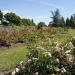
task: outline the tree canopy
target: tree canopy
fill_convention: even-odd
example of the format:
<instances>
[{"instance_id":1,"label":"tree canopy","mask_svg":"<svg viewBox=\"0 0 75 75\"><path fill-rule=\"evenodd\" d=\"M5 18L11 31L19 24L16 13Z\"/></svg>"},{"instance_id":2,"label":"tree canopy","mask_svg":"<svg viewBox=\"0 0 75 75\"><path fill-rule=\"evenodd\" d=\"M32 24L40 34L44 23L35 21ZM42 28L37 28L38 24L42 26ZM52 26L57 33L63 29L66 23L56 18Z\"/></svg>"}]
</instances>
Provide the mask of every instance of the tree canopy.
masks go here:
<instances>
[{"instance_id":1,"label":"tree canopy","mask_svg":"<svg viewBox=\"0 0 75 75\"><path fill-rule=\"evenodd\" d=\"M3 16L5 17L7 21L9 21L10 24L13 24L11 23L18 25L20 25L21 21L19 16L18 16L14 13L10 12L12 13L7 13Z\"/></svg>"},{"instance_id":2,"label":"tree canopy","mask_svg":"<svg viewBox=\"0 0 75 75\"><path fill-rule=\"evenodd\" d=\"M0 24L2 25L6 25L7 26L8 25L13 26L11 25L19 26L23 26L21 25L26 26L35 26L36 25L34 21L33 19L22 18L19 16L15 14L17 13L10 12L3 15L3 13L0 9ZM75 28L75 14L71 15L71 16L69 19L67 16L67 20L66 18L65 20L63 16L61 16L59 9L55 9L57 10L51 12L52 14L51 19L53 20L51 21L50 21L48 26L58 27L68 27ZM47 26L45 23L46 22L39 22L37 25L38 27L42 27Z\"/></svg>"},{"instance_id":3,"label":"tree canopy","mask_svg":"<svg viewBox=\"0 0 75 75\"><path fill-rule=\"evenodd\" d=\"M65 23L63 16L62 18L59 11L59 9L55 9L57 10L50 12L52 13L52 17L50 18L52 18L52 22L50 22L52 26L57 27L62 27L66 24Z\"/></svg>"}]
</instances>

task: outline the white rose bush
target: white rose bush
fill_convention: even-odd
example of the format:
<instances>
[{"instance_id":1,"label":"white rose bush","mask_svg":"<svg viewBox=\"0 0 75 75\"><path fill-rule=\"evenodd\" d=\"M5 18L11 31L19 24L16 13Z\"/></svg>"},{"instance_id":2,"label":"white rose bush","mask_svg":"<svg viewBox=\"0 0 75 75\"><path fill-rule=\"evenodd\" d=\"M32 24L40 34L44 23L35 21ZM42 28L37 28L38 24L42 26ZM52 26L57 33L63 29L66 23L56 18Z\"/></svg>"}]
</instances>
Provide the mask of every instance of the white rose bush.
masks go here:
<instances>
[{"instance_id":1,"label":"white rose bush","mask_svg":"<svg viewBox=\"0 0 75 75\"><path fill-rule=\"evenodd\" d=\"M14 71L11 72L5 75L75 75L75 38L72 38L71 41L62 46L59 42L55 42L53 46L52 45L53 51L52 50L48 50L41 46L34 48L36 47L30 49L28 56L29 59L26 61L22 61L18 64L14 70Z\"/></svg>"}]
</instances>

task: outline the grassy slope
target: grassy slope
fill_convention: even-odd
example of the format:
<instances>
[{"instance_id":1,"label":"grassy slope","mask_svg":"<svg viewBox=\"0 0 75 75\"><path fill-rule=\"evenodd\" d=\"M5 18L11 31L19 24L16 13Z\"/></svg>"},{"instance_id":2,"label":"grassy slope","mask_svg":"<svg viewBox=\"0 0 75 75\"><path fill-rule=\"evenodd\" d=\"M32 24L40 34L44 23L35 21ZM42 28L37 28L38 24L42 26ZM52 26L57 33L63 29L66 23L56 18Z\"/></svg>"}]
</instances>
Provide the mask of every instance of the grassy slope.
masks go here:
<instances>
[{"instance_id":1,"label":"grassy slope","mask_svg":"<svg viewBox=\"0 0 75 75\"><path fill-rule=\"evenodd\" d=\"M23 60L26 60L27 59L26 54L27 54L27 50L26 47L17 47L19 48L10 49L2 52L1 50L0 53L0 70L6 70L13 69L17 63L18 63Z\"/></svg>"}]
</instances>

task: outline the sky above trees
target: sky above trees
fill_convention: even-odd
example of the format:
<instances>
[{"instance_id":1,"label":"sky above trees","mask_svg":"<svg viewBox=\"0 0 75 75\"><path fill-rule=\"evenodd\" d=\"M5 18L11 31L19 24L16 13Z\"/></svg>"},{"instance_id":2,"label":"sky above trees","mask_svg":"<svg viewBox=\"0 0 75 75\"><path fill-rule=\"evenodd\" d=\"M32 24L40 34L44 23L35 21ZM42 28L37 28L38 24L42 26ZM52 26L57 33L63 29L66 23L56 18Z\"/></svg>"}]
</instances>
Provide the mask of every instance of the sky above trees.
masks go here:
<instances>
[{"instance_id":1,"label":"sky above trees","mask_svg":"<svg viewBox=\"0 0 75 75\"><path fill-rule=\"evenodd\" d=\"M67 17L71 17L69 16L75 13L75 7L74 9L75 5L75 0L0 0L0 9L5 13L10 12L10 11L14 12L18 15L22 17L29 18L31 18L32 20L32 17L37 24L38 22L42 21L46 22L47 25L49 21L50 22L51 21L50 17L51 15L51 11L54 11L57 7L60 11L61 15L65 17L66 18Z\"/></svg>"}]
</instances>

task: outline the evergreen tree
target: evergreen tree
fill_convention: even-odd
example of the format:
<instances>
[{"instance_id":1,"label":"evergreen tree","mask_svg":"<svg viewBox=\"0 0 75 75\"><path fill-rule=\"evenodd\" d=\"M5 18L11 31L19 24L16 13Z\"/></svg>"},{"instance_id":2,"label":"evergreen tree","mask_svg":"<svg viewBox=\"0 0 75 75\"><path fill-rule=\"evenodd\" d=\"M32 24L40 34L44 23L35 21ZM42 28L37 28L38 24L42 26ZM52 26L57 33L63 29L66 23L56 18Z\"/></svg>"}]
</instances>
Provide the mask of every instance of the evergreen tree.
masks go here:
<instances>
[{"instance_id":1,"label":"evergreen tree","mask_svg":"<svg viewBox=\"0 0 75 75\"><path fill-rule=\"evenodd\" d=\"M52 10L52 17L51 17L53 21L52 22L53 26L55 27L59 27L60 25L60 14L59 9L55 9L57 10L53 12Z\"/></svg>"},{"instance_id":2,"label":"evergreen tree","mask_svg":"<svg viewBox=\"0 0 75 75\"><path fill-rule=\"evenodd\" d=\"M64 17L61 17L60 22L60 27L65 27L65 22Z\"/></svg>"},{"instance_id":3,"label":"evergreen tree","mask_svg":"<svg viewBox=\"0 0 75 75\"><path fill-rule=\"evenodd\" d=\"M72 17L71 15L70 22L70 27L75 28L75 15L73 15Z\"/></svg>"},{"instance_id":4,"label":"evergreen tree","mask_svg":"<svg viewBox=\"0 0 75 75\"><path fill-rule=\"evenodd\" d=\"M68 17L66 20L66 27L70 27L70 21Z\"/></svg>"}]
</instances>

